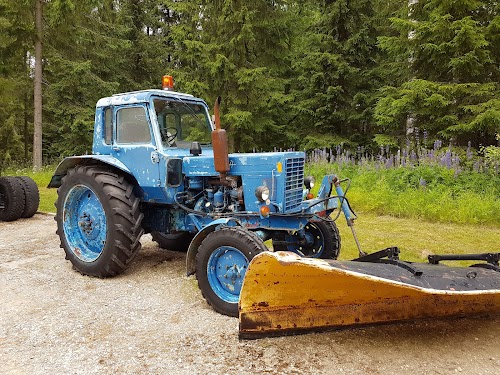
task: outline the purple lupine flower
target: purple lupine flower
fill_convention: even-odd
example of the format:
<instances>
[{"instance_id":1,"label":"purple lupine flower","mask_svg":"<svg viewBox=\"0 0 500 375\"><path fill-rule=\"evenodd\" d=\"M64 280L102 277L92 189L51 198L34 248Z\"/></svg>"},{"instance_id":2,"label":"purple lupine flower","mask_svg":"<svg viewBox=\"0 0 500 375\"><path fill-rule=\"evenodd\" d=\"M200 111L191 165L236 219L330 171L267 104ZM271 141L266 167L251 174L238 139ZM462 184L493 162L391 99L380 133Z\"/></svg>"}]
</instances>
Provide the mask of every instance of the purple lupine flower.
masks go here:
<instances>
[{"instance_id":1,"label":"purple lupine flower","mask_svg":"<svg viewBox=\"0 0 500 375\"><path fill-rule=\"evenodd\" d=\"M434 160L434 150L429 150L426 156L426 160L430 162L433 162Z\"/></svg>"},{"instance_id":2,"label":"purple lupine flower","mask_svg":"<svg viewBox=\"0 0 500 375\"><path fill-rule=\"evenodd\" d=\"M385 167L388 169L393 167L394 165L394 157L393 155L389 155L391 156L386 160Z\"/></svg>"},{"instance_id":3,"label":"purple lupine flower","mask_svg":"<svg viewBox=\"0 0 500 375\"><path fill-rule=\"evenodd\" d=\"M422 177L420 177L419 184L420 187L425 189L427 185L427 184L424 178Z\"/></svg>"},{"instance_id":4,"label":"purple lupine flower","mask_svg":"<svg viewBox=\"0 0 500 375\"><path fill-rule=\"evenodd\" d=\"M414 150L412 150L410 155L410 159L411 165L415 165L418 164L418 161L416 153Z\"/></svg>"},{"instance_id":5,"label":"purple lupine flower","mask_svg":"<svg viewBox=\"0 0 500 375\"><path fill-rule=\"evenodd\" d=\"M444 157L444 165L449 169L451 169L452 163L452 154L450 149L448 149L445 154Z\"/></svg>"}]
</instances>

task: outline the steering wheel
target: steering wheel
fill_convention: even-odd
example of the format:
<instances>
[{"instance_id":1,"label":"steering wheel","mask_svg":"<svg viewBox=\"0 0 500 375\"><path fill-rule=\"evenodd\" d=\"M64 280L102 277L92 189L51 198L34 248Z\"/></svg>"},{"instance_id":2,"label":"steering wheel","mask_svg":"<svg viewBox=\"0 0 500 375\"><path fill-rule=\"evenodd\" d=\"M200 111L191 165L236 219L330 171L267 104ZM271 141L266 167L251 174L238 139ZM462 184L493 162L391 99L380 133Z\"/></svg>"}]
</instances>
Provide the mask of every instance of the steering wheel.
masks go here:
<instances>
[{"instance_id":1,"label":"steering wheel","mask_svg":"<svg viewBox=\"0 0 500 375\"><path fill-rule=\"evenodd\" d=\"M163 138L165 139L169 145L172 144L178 133L178 130L174 127L168 127L166 128L161 130L162 139Z\"/></svg>"}]
</instances>

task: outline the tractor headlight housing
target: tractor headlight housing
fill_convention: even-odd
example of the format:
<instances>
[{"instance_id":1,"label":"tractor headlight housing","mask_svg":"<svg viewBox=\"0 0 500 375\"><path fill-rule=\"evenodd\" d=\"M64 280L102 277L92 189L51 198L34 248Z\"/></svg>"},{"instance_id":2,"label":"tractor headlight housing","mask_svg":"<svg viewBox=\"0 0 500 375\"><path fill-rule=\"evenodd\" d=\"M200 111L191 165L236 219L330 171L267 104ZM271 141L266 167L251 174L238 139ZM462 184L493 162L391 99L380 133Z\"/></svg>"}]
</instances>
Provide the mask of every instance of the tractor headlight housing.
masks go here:
<instances>
[{"instance_id":1,"label":"tractor headlight housing","mask_svg":"<svg viewBox=\"0 0 500 375\"><path fill-rule=\"evenodd\" d=\"M312 176L307 176L306 178L305 176L304 183L305 187L310 190L311 189L314 187L315 181L314 177Z\"/></svg>"},{"instance_id":2,"label":"tractor headlight housing","mask_svg":"<svg viewBox=\"0 0 500 375\"><path fill-rule=\"evenodd\" d=\"M270 191L268 187L266 186L260 186L256 188L255 194L256 196L259 201L264 202L265 202L269 199L270 195Z\"/></svg>"}]
</instances>

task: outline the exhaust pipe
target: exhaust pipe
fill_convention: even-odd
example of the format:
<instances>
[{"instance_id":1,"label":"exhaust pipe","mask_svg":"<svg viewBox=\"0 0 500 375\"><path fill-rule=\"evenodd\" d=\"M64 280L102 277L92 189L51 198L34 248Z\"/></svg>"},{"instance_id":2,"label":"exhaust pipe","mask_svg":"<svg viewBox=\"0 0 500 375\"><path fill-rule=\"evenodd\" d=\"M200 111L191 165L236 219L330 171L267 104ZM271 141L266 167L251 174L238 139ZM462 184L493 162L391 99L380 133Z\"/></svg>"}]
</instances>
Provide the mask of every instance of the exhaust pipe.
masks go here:
<instances>
[{"instance_id":1,"label":"exhaust pipe","mask_svg":"<svg viewBox=\"0 0 500 375\"><path fill-rule=\"evenodd\" d=\"M219 96L216 101L214 107L214 114L215 130L212 131L212 141L214 157L214 161L215 169L220 175L221 182L225 181L226 174L230 169L229 162L228 145L227 134L225 130L221 128L220 121L220 114L219 110L221 101L221 97Z\"/></svg>"}]
</instances>

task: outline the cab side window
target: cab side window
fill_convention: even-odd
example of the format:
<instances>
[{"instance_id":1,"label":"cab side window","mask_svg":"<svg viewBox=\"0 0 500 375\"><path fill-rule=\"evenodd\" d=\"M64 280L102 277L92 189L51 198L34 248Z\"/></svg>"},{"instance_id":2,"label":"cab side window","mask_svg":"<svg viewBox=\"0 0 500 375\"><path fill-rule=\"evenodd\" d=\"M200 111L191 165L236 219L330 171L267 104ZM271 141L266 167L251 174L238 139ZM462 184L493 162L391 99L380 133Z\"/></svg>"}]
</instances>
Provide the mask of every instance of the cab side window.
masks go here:
<instances>
[{"instance_id":1,"label":"cab side window","mask_svg":"<svg viewBox=\"0 0 500 375\"><path fill-rule=\"evenodd\" d=\"M144 107L132 107L128 108L122 108L117 111L117 143L151 143L151 136L149 124L147 120L146 113Z\"/></svg>"},{"instance_id":2,"label":"cab side window","mask_svg":"<svg viewBox=\"0 0 500 375\"><path fill-rule=\"evenodd\" d=\"M110 108L106 108L105 113L105 143L109 145L112 143L112 109Z\"/></svg>"}]
</instances>

